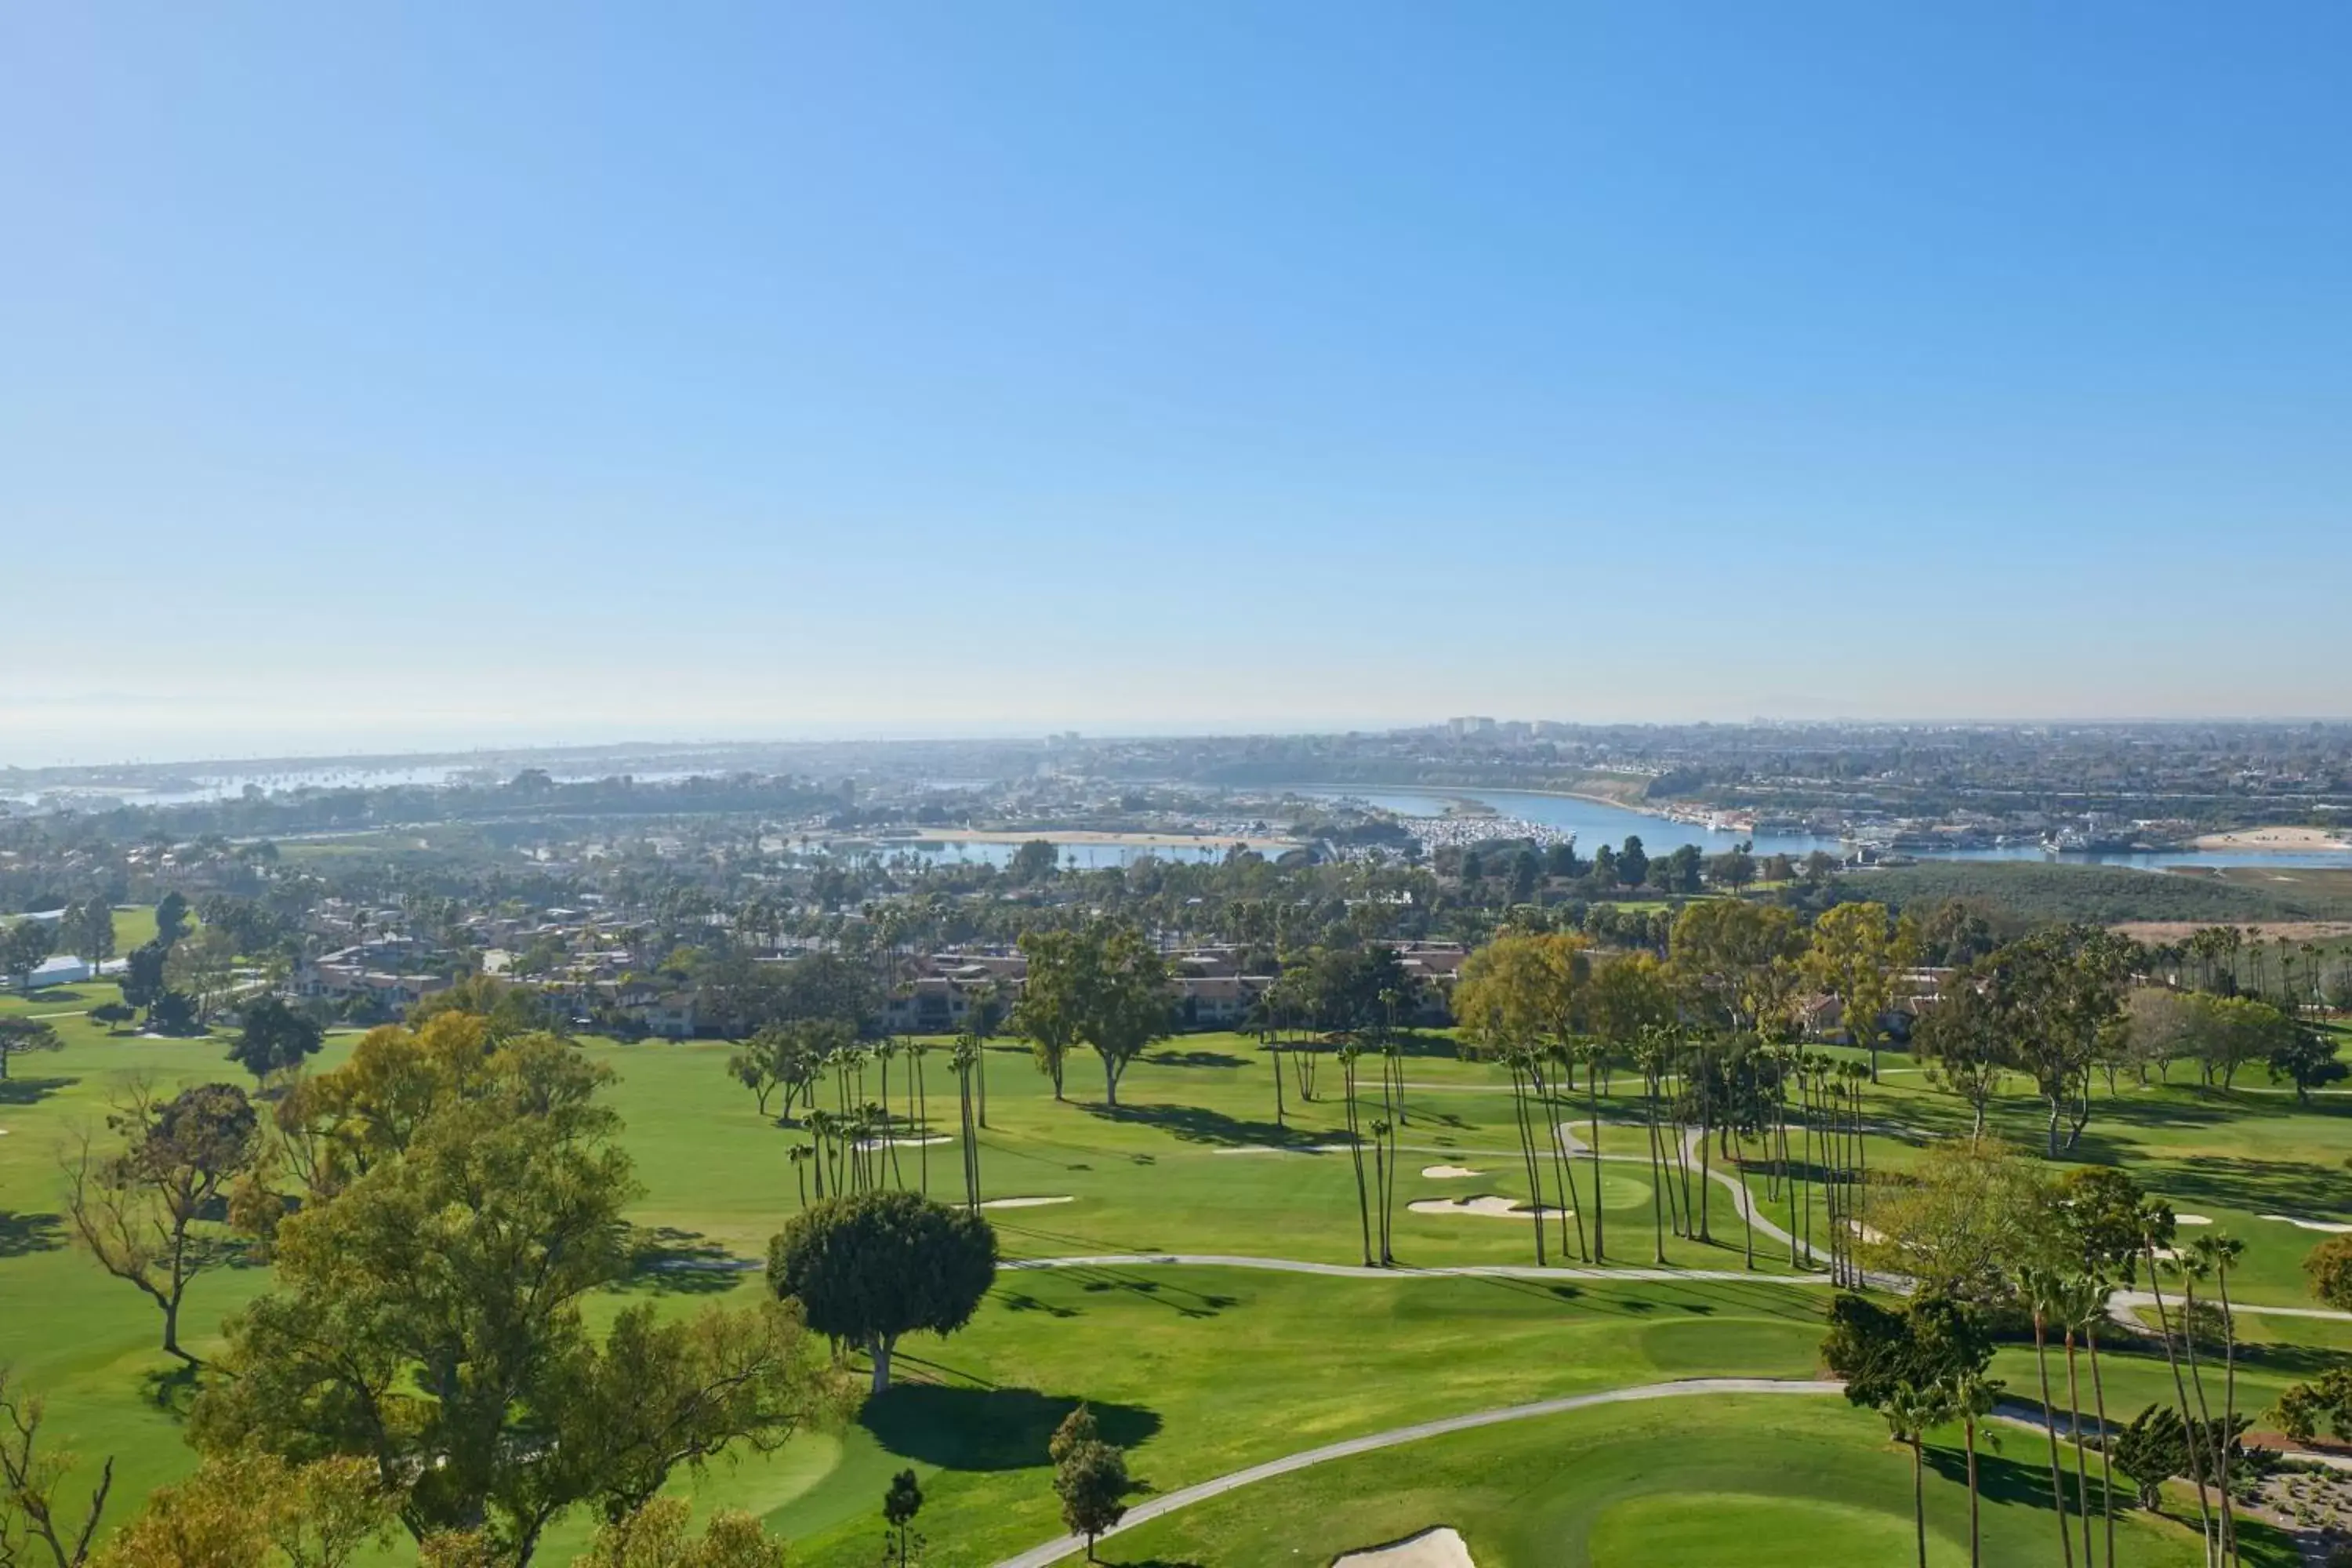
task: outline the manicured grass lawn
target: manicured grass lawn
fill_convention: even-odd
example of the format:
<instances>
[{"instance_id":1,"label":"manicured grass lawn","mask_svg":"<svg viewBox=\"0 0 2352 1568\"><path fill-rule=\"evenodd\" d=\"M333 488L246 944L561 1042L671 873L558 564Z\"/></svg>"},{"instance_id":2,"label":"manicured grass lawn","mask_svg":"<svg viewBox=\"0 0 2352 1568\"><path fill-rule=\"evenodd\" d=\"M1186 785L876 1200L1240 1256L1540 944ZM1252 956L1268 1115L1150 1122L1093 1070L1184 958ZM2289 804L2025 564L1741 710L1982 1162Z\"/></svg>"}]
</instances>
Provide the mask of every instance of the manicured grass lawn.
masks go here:
<instances>
[{"instance_id":1,"label":"manicured grass lawn","mask_svg":"<svg viewBox=\"0 0 2352 1568\"><path fill-rule=\"evenodd\" d=\"M1137 1565L1326 1563L1337 1552L1399 1539L1442 1522L1459 1530L1480 1568L1616 1568L1630 1564L1715 1564L1799 1568L1822 1563L1891 1564L1914 1561L1910 1456L1887 1441L1879 1418L1834 1398L1732 1396L1601 1407L1430 1439L1297 1472L1185 1510L1105 1542L1104 1562ZM2035 1455L2021 1431L2002 1436L2004 1453L1980 1456L1984 1562L2023 1563L2054 1559L2054 1516L2035 1493ZM1931 1565L1957 1568L1968 1563L1967 1497L1957 1441L1941 1433L1929 1447L1927 1501ZM2118 1521L2118 1562L2144 1568L2199 1562L2194 1535L2176 1524L2134 1513ZM2272 1542L2247 1540L2249 1562L2292 1563Z\"/></svg>"},{"instance_id":2,"label":"manicured grass lawn","mask_svg":"<svg viewBox=\"0 0 2352 1568\"><path fill-rule=\"evenodd\" d=\"M847 1427L679 1481L702 1504L751 1507L794 1538L803 1563L868 1563L879 1549L879 1500L896 1468L918 1469L934 1564L985 1563L1056 1532L1044 1440L1073 1402L1088 1399L1149 1486L1163 1491L1336 1437L1558 1394L1702 1374L1811 1375L1825 1290L1774 1280L1787 1252L1759 1237L1759 1278L1720 1284L1327 1279L1239 1269L1158 1266L1008 1272L964 1333L903 1348L899 1386ZM1908 1466L1869 1417L1832 1402L1776 1400L1581 1415L1441 1440L1289 1479L1120 1538L1115 1561L1273 1562L1455 1523L1486 1563L1622 1561L1628 1540L1667 1542L1664 1561L1708 1561L1713 1518L1750 1562L1783 1535L1873 1563L1908 1550ZM1072 1058L1066 1104L1013 1044L991 1049L982 1195L1068 1197L1071 1202L992 1213L1008 1258L1195 1251L1357 1263L1362 1247L1353 1165L1339 1151L1339 1069L1326 1061L1315 1102L1287 1089L1279 1129L1268 1060L1247 1037L1202 1035L1171 1041L1129 1072L1113 1112L1090 1054ZM102 1119L109 1084L134 1070L171 1082L244 1079L213 1041L115 1037L77 1016L54 1018L68 1049L19 1061L0 1106L0 1357L49 1400L54 1432L87 1456L115 1455L126 1500L187 1468L155 1310L63 1243L56 1152L71 1127ZM2240 1297L2303 1303L2299 1262L2317 1236L2252 1217L2266 1209L2352 1219L2352 1102L2129 1085L2099 1101L2083 1154L2123 1161L2185 1210L2210 1215L2249 1243ZM589 1041L581 1048L609 1065L643 1193L632 1216L679 1251L755 1260L801 1197L786 1152L795 1141L726 1075L727 1044ZM1395 1226L1400 1261L1420 1265L1534 1261L1527 1220L1410 1214L1412 1199L1528 1194L1503 1075L1435 1047L1412 1058ZM1634 1115L1633 1075L1620 1073L1602 1116L1602 1188L1612 1263L1648 1264L1654 1187ZM1965 1131L1964 1109L1892 1055L1872 1101L1874 1168L1900 1167L1927 1134ZM2241 1367L2241 1407L2260 1407L2352 1342L2352 1326L2245 1319L2244 1331L2274 1339ZM654 1273L595 1302L601 1315L647 1291L676 1310L761 1287L756 1273ZM222 1317L268 1285L261 1268L208 1276L190 1292L186 1334L201 1354ZM1727 1194L1707 1187L1714 1246L1668 1239L1675 1264L1738 1269L1742 1226ZM2170 1396L2161 1357L2105 1355L2111 1413ZM954 1079L940 1051L925 1063L934 1127L955 1131ZM951 1142L929 1148L930 1191L960 1196L961 1158ZM2000 1131L2030 1137L2036 1106L2021 1095L2000 1107ZM1996 1373L2032 1396L2031 1352L2004 1351ZM68 1012L115 994L95 984L28 1010ZM2029 1500L2009 1500L2000 1529L2047 1528ZM1684 1516L1662 1499L1706 1489L1733 1500ZM564 1562L589 1528L583 1519L558 1531L546 1561ZM1956 1487L1943 1481L1932 1504L1948 1552ZM2135 1526L2151 1563L2168 1563L2163 1533ZM923 1181L924 1150L898 1152L908 1184ZM1462 1181L1423 1176L1439 1163L1478 1171ZM339 1062L354 1037L338 1035L318 1065ZM1591 1166L1576 1169L1591 1221ZM904 1058L889 1088L904 1111Z\"/></svg>"}]
</instances>

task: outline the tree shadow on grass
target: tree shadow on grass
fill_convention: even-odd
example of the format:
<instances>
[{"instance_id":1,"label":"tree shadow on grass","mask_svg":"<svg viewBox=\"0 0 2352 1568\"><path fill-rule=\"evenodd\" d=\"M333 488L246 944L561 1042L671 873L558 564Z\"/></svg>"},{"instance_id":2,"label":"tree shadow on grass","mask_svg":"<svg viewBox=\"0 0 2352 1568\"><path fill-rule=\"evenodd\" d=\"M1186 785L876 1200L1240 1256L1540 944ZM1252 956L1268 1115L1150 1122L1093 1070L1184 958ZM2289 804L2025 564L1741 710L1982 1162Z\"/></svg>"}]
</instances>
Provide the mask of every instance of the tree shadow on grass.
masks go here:
<instances>
[{"instance_id":1,"label":"tree shadow on grass","mask_svg":"<svg viewBox=\"0 0 2352 1568\"><path fill-rule=\"evenodd\" d=\"M32 1105L80 1080L73 1077L16 1077L0 1080L0 1105Z\"/></svg>"},{"instance_id":2,"label":"tree shadow on grass","mask_svg":"<svg viewBox=\"0 0 2352 1568\"><path fill-rule=\"evenodd\" d=\"M2052 1493L2045 1437L2038 1432L1979 1424L1978 1468L1979 1494L1986 1502L2047 1509L2051 1504ZM1968 1479L1965 1449L1957 1442L1948 1445L1928 1444L1924 1452L1926 1468L1941 1478L1965 1487ZM2069 1517L2074 1517L2074 1484L2072 1452L2061 1442ZM2095 1513L2101 1508L2095 1455L2092 1459L2091 1493ZM2130 1495L2129 1483L2118 1474L2116 1484L2119 1514ZM1995 1451L1990 1444L1997 1438L2009 1452Z\"/></svg>"},{"instance_id":3,"label":"tree shadow on grass","mask_svg":"<svg viewBox=\"0 0 2352 1568\"><path fill-rule=\"evenodd\" d=\"M203 1368L174 1362L171 1366L149 1372L142 1379L142 1393L154 1408L176 1419L184 1419L204 1384Z\"/></svg>"},{"instance_id":4,"label":"tree shadow on grass","mask_svg":"<svg viewBox=\"0 0 2352 1568\"><path fill-rule=\"evenodd\" d=\"M1152 1065L1179 1068L1235 1068L1248 1065L1245 1058L1227 1053L1198 1050L1179 1051L1162 1050L1144 1057L1142 1060Z\"/></svg>"},{"instance_id":5,"label":"tree shadow on grass","mask_svg":"<svg viewBox=\"0 0 2352 1568\"><path fill-rule=\"evenodd\" d=\"M1166 1131L1183 1142L1231 1146L1254 1145L1281 1146L1313 1142L1306 1136L1267 1121L1243 1119L1203 1108L1169 1105L1124 1105L1114 1107L1089 1104L1084 1108L1090 1115L1125 1124L1145 1126Z\"/></svg>"},{"instance_id":6,"label":"tree shadow on grass","mask_svg":"<svg viewBox=\"0 0 2352 1568\"><path fill-rule=\"evenodd\" d=\"M624 1289L644 1289L664 1294L719 1294L733 1290L746 1275L755 1273L763 1266L759 1260L740 1258L699 1233L671 1226L640 1227L632 1234L628 1272L618 1287Z\"/></svg>"},{"instance_id":7,"label":"tree shadow on grass","mask_svg":"<svg viewBox=\"0 0 2352 1568\"><path fill-rule=\"evenodd\" d=\"M0 1258L19 1257L59 1248L65 1245L60 1215L53 1213L22 1213L0 1209Z\"/></svg>"},{"instance_id":8,"label":"tree shadow on grass","mask_svg":"<svg viewBox=\"0 0 2352 1568\"><path fill-rule=\"evenodd\" d=\"M2173 1199L2259 1211L2272 1210L2305 1216L2352 1212L2352 1173L2310 1163L2214 1155L2196 1155L2153 1174L2151 1184Z\"/></svg>"},{"instance_id":9,"label":"tree shadow on grass","mask_svg":"<svg viewBox=\"0 0 2352 1568\"><path fill-rule=\"evenodd\" d=\"M1030 1388L974 1388L909 1383L896 1384L866 1401L858 1421L893 1455L961 1471L997 1471L1039 1467L1049 1463L1048 1444L1056 1427L1081 1402L1075 1396L1048 1394ZM1129 1448L1160 1432L1162 1418L1150 1408L1116 1403L1087 1402L1105 1441Z\"/></svg>"}]
</instances>

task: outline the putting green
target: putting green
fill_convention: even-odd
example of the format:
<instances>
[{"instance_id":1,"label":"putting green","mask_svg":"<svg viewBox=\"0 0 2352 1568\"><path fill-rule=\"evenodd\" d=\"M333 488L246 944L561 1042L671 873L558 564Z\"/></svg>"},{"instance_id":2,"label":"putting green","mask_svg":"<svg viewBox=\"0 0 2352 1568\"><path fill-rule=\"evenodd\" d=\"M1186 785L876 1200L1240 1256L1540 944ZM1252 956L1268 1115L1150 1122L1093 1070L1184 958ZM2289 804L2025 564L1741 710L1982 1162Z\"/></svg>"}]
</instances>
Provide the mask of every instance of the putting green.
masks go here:
<instances>
[{"instance_id":1,"label":"putting green","mask_svg":"<svg viewBox=\"0 0 2352 1568\"><path fill-rule=\"evenodd\" d=\"M1871 1509L1818 1499L1710 1493L1697 1508L1690 1496L1676 1492L1629 1498L1607 1508L1593 1522L1585 1549L1593 1563L1658 1563L1696 1565L1722 1562L1726 1542L1737 1542L1739 1568L1809 1568L1832 1559L1861 1563L1909 1563L1916 1556L1911 1521ZM1952 1542L1930 1528L1927 1558L1933 1568L1967 1563L1966 1542Z\"/></svg>"},{"instance_id":2,"label":"putting green","mask_svg":"<svg viewBox=\"0 0 2352 1568\"><path fill-rule=\"evenodd\" d=\"M1601 1176L1601 1197L1602 1207L1607 1210L1648 1209L1652 1201L1652 1184L1647 1177L1605 1169ZM1589 1182L1591 1173L1589 1168L1579 1173L1580 1178Z\"/></svg>"}]
</instances>

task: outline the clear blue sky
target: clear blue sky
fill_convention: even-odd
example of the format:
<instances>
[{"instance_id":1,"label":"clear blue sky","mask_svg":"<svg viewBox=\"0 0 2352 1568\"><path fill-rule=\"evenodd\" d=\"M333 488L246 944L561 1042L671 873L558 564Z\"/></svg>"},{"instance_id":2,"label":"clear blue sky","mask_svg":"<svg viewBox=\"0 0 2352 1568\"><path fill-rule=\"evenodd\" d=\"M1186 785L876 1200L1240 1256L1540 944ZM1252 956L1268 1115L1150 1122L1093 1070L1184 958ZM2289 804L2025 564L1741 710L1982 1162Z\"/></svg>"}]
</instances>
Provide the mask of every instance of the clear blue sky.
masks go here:
<instances>
[{"instance_id":1,"label":"clear blue sky","mask_svg":"<svg viewBox=\"0 0 2352 1568\"><path fill-rule=\"evenodd\" d=\"M0 762L469 740L1374 724L1468 711L1573 718L2352 712L2352 5L26 5L0 10Z\"/></svg>"}]
</instances>

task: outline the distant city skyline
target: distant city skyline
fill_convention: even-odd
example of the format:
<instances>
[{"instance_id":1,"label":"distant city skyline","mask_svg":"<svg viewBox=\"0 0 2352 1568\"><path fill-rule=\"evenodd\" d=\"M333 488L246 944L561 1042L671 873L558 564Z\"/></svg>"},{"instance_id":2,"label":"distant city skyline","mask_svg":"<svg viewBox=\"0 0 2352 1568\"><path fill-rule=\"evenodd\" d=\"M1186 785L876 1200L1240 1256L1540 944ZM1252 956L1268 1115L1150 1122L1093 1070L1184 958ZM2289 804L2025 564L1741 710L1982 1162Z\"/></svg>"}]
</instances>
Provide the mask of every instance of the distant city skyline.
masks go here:
<instances>
[{"instance_id":1,"label":"distant city skyline","mask_svg":"<svg viewBox=\"0 0 2352 1568\"><path fill-rule=\"evenodd\" d=\"M0 16L0 188L16 240L0 251L1 764L653 738L1370 730L1473 712L1612 721L2298 716L2352 714L2342 627L2352 574L2352 10L2293 2L2252 15L2096 0L2068 7L1336 5L758 7L675 15L610 6L29 7Z\"/></svg>"}]
</instances>

